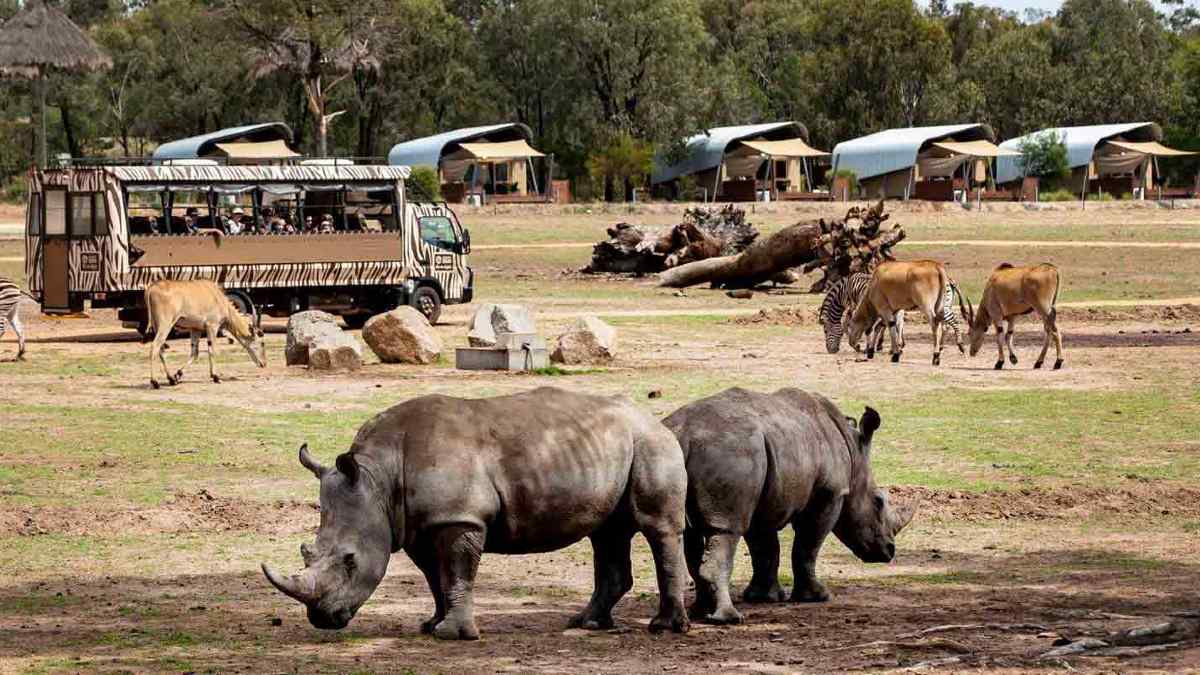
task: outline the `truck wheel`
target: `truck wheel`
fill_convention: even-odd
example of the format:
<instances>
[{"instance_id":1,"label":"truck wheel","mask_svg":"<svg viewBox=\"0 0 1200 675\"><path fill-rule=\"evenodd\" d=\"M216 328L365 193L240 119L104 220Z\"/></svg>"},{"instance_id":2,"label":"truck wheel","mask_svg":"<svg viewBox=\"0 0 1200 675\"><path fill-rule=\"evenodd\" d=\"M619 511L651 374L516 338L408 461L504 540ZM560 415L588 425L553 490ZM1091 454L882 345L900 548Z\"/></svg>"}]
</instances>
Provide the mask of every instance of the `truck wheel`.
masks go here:
<instances>
[{"instance_id":1,"label":"truck wheel","mask_svg":"<svg viewBox=\"0 0 1200 675\"><path fill-rule=\"evenodd\" d=\"M434 288L427 286L418 287L410 296L408 304L419 311L429 320L430 324L436 324L440 315L442 303L440 296Z\"/></svg>"}]
</instances>

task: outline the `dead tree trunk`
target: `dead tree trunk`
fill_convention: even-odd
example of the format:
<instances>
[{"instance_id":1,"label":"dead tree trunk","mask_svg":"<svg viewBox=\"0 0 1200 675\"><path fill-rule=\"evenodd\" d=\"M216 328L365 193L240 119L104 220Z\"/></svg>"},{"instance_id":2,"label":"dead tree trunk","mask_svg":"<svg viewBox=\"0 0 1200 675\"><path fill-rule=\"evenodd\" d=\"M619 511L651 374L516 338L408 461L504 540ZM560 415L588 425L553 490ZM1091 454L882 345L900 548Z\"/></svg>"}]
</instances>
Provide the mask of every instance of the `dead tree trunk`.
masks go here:
<instances>
[{"instance_id":1,"label":"dead tree trunk","mask_svg":"<svg viewBox=\"0 0 1200 675\"><path fill-rule=\"evenodd\" d=\"M738 255L700 261L678 266L661 273L659 286L684 287L706 283L723 288L749 288L769 281L792 268L802 266L805 273L824 267L825 275L811 290L816 291L836 279L857 271L872 271L882 260L891 259L891 248L905 237L903 229L898 227L882 230L880 226L887 218L882 202L869 209L851 208L843 220L802 222L788 227L763 240L754 242Z\"/></svg>"}]
</instances>

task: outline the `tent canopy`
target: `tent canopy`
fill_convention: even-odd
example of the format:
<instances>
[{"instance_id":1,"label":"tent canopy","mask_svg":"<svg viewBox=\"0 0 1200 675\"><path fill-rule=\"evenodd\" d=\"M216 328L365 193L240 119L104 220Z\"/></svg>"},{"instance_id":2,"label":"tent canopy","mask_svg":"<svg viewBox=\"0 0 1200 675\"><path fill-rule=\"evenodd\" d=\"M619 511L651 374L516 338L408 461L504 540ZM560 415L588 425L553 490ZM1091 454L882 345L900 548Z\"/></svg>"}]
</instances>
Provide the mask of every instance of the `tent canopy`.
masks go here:
<instances>
[{"instance_id":1,"label":"tent canopy","mask_svg":"<svg viewBox=\"0 0 1200 675\"><path fill-rule=\"evenodd\" d=\"M749 140L741 141L741 145L768 157L802 158L811 157L825 157L831 153L813 148L800 138L794 138L785 140L772 141L764 140Z\"/></svg>"},{"instance_id":2,"label":"tent canopy","mask_svg":"<svg viewBox=\"0 0 1200 675\"><path fill-rule=\"evenodd\" d=\"M986 140L978 140L964 142L950 141L936 142L932 145L955 154L973 157L984 157L1019 156L1021 152L1007 148L1002 148Z\"/></svg>"},{"instance_id":3,"label":"tent canopy","mask_svg":"<svg viewBox=\"0 0 1200 675\"><path fill-rule=\"evenodd\" d=\"M1062 140L1067 150L1069 169L1088 166L1091 162L1098 146L1105 141L1118 140L1140 142L1161 141L1163 137L1162 129L1158 124L1150 122L1129 123L1049 128L1004 141L999 147L1016 150L1024 143L1043 134L1054 134ZM1007 183L1023 177L1023 170L1018 159L1013 157L999 157L996 166L996 182Z\"/></svg>"},{"instance_id":4,"label":"tent canopy","mask_svg":"<svg viewBox=\"0 0 1200 675\"><path fill-rule=\"evenodd\" d=\"M722 164L729 146L739 141L744 144L751 139L778 141L796 139L807 140L808 132L804 125L793 121L748 125L715 127L686 139L686 156L681 162L667 166L661 157L656 157L651 182L655 184L670 182L682 176L694 174L717 168Z\"/></svg>"},{"instance_id":5,"label":"tent canopy","mask_svg":"<svg viewBox=\"0 0 1200 675\"><path fill-rule=\"evenodd\" d=\"M418 166L426 166L437 169L444 156L452 154L457 151L462 144L485 143L499 143L519 140L530 141L533 137L532 131L527 125L519 123L506 123L491 125L463 128L398 143L391 148L388 154L388 163L393 165Z\"/></svg>"},{"instance_id":6,"label":"tent canopy","mask_svg":"<svg viewBox=\"0 0 1200 675\"><path fill-rule=\"evenodd\" d=\"M460 152L474 159L488 161L524 159L531 157L542 157L546 155L533 148L524 140L502 142L460 143ZM459 153L455 152L453 156L458 159Z\"/></svg>"},{"instance_id":7,"label":"tent canopy","mask_svg":"<svg viewBox=\"0 0 1200 675\"><path fill-rule=\"evenodd\" d=\"M890 129L839 143L833 150L833 167L835 171L843 169L853 171L859 180L867 179L908 169L917 163L919 153L935 142L955 141L960 142L982 140L993 141L995 137L994 131L987 124L966 124Z\"/></svg>"},{"instance_id":8,"label":"tent canopy","mask_svg":"<svg viewBox=\"0 0 1200 675\"><path fill-rule=\"evenodd\" d=\"M271 140L273 141L252 142L217 143L216 147L231 159L280 159L296 157L301 155L289 148L283 140Z\"/></svg>"},{"instance_id":9,"label":"tent canopy","mask_svg":"<svg viewBox=\"0 0 1200 675\"><path fill-rule=\"evenodd\" d=\"M1112 140L1108 142L1109 145L1137 153L1159 157L1191 156L1197 152L1179 150L1167 147L1155 141L1145 142L1132 142Z\"/></svg>"},{"instance_id":10,"label":"tent canopy","mask_svg":"<svg viewBox=\"0 0 1200 675\"><path fill-rule=\"evenodd\" d=\"M160 160L190 159L211 156L218 152L217 145L223 143L258 143L277 140L287 143L292 141L292 131L286 124L279 122L240 126L223 129L210 133L169 142L159 146L153 153L153 159Z\"/></svg>"}]
</instances>

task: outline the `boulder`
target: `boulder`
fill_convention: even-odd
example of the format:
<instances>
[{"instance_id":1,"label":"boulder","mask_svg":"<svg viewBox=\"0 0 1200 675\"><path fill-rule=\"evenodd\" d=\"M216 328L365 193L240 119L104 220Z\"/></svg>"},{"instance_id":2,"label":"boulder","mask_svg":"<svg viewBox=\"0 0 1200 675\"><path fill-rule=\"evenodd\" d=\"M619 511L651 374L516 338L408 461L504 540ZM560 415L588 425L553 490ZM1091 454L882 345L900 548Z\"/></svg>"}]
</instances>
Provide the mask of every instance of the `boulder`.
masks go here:
<instances>
[{"instance_id":1,"label":"boulder","mask_svg":"<svg viewBox=\"0 0 1200 675\"><path fill-rule=\"evenodd\" d=\"M517 333L524 334L537 333L531 312L524 305L486 303L477 310L472 318L468 335L470 347L495 347L497 333Z\"/></svg>"},{"instance_id":2,"label":"boulder","mask_svg":"<svg viewBox=\"0 0 1200 675\"><path fill-rule=\"evenodd\" d=\"M423 314L412 307L406 305L385 313L374 316L363 327L362 336L366 343L383 362L389 363L431 364L436 360L442 351L442 341Z\"/></svg>"},{"instance_id":3,"label":"boulder","mask_svg":"<svg viewBox=\"0 0 1200 675\"><path fill-rule=\"evenodd\" d=\"M293 314L289 319L287 327L287 338L285 350L285 360L287 365L307 365L309 361L310 348L319 336L341 333L337 317L324 311L310 310Z\"/></svg>"},{"instance_id":4,"label":"boulder","mask_svg":"<svg viewBox=\"0 0 1200 675\"><path fill-rule=\"evenodd\" d=\"M329 333L318 336L313 344L308 348L308 364L310 369L327 371L344 370L357 370L362 367L362 347L360 342L352 335L343 332L339 329L337 333Z\"/></svg>"},{"instance_id":5,"label":"boulder","mask_svg":"<svg viewBox=\"0 0 1200 675\"><path fill-rule=\"evenodd\" d=\"M565 364L594 364L610 362L616 355L616 329L593 316L579 318L571 330L559 336L551 358L553 362Z\"/></svg>"}]
</instances>

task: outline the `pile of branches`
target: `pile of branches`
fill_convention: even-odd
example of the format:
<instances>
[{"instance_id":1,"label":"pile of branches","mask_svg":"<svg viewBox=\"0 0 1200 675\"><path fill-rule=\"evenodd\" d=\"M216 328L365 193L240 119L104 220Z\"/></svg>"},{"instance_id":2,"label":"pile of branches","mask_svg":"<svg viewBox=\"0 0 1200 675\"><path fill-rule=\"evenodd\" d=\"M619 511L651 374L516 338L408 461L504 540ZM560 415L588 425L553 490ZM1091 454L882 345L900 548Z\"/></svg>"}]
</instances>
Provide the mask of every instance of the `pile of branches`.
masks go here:
<instances>
[{"instance_id":1,"label":"pile of branches","mask_svg":"<svg viewBox=\"0 0 1200 675\"><path fill-rule=\"evenodd\" d=\"M891 249L907 236L901 226L882 228L889 215L883 212L883 201L870 208L851 207L843 220L817 221L821 233L818 241L815 259L803 265L802 272L807 274L819 269L823 271L823 277L815 282L809 290L813 293L819 293L842 278L858 272L871 273L882 261L895 259Z\"/></svg>"},{"instance_id":2,"label":"pile of branches","mask_svg":"<svg viewBox=\"0 0 1200 675\"><path fill-rule=\"evenodd\" d=\"M877 205L867 208L851 207L844 219L829 221L823 219L798 223L785 228L764 239L755 241L739 254L711 258L681 265L664 271L660 278L660 286L677 288L709 283L712 287L733 289L750 288L779 278L793 268L800 267L805 274L821 268L825 274L809 291L819 292L838 279L858 271L871 272L883 260L893 259L891 249L906 237L902 227L882 228L882 224L888 219L881 200Z\"/></svg>"},{"instance_id":3,"label":"pile of branches","mask_svg":"<svg viewBox=\"0 0 1200 675\"><path fill-rule=\"evenodd\" d=\"M718 256L733 255L745 249L759 236L759 232L745 219L745 211L730 205L718 209L694 208L685 210L682 222L672 227L650 229L626 223L620 223L607 229L608 239L594 244L591 262L582 271L588 273L630 273L638 275L660 272L673 267Z\"/></svg>"}]
</instances>

